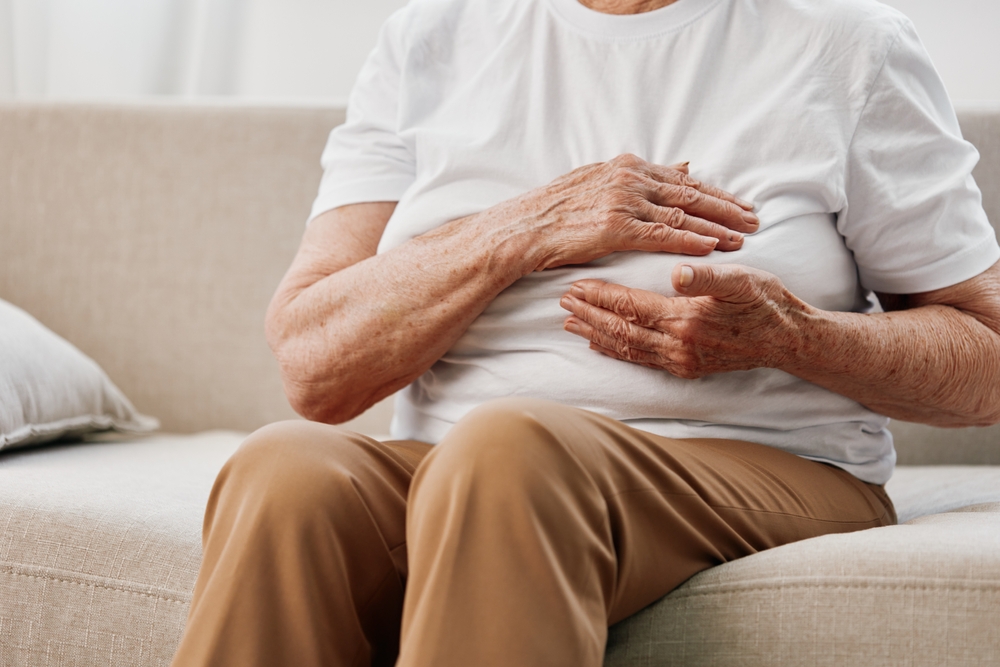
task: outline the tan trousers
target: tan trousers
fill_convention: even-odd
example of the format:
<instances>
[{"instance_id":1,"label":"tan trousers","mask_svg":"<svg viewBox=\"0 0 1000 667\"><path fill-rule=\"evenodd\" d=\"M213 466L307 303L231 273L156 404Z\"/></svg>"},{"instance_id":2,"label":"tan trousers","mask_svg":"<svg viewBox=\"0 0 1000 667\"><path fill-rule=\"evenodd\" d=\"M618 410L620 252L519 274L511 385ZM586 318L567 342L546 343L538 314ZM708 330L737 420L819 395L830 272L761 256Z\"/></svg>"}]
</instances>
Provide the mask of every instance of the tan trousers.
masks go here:
<instances>
[{"instance_id":1,"label":"tan trousers","mask_svg":"<svg viewBox=\"0 0 1000 667\"><path fill-rule=\"evenodd\" d=\"M185 634L173 663L177 667L398 665L402 667L600 667L608 626L647 606L701 570L772 547L814 536L894 524L893 506L881 487L865 484L844 471L764 446L728 440L675 440L651 435L589 412L538 400L504 399L479 407L458 423L437 447L406 441L383 443L330 426L306 422L277 423L253 434L221 471L209 502L204 527L204 555Z\"/></svg>"}]
</instances>

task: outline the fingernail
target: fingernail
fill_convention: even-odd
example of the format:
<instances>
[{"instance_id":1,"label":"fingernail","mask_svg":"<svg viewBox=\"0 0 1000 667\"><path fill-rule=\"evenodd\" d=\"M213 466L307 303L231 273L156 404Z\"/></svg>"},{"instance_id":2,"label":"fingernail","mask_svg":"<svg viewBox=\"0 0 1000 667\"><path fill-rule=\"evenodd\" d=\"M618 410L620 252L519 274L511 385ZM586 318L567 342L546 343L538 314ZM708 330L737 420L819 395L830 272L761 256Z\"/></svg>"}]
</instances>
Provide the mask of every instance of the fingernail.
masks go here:
<instances>
[{"instance_id":1,"label":"fingernail","mask_svg":"<svg viewBox=\"0 0 1000 667\"><path fill-rule=\"evenodd\" d=\"M580 299L584 299L586 294L582 287L574 284L570 287L569 292L572 296Z\"/></svg>"},{"instance_id":2,"label":"fingernail","mask_svg":"<svg viewBox=\"0 0 1000 667\"><path fill-rule=\"evenodd\" d=\"M684 265L680 267L679 284L682 287L687 287L692 284L694 276L692 266Z\"/></svg>"},{"instance_id":3,"label":"fingernail","mask_svg":"<svg viewBox=\"0 0 1000 667\"><path fill-rule=\"evenodd\" d=\"M704 243L710 250L714 250L717 246L719 242L719 239L713 238L705 238Z\"/></svg>"},{"instance_id":4,"label":"fingernail","mask_svg":"<svg viewBox=\"0 0 1000 667\"><path fill-rule=\"evenodd\" d=\"M743 200L739 198L736 198L737 204L743 208L750 210L754 209L754 205L750 202Z\"/></svg>"},{"instance_id":5,"label":"fingernail","mask_svg":"<svg viewBox=\"0 0 1000 667\"><path fill-rule=\"evenodd\" d=\"M569 332L576 334L580 333L580 329L576 321L571 319L567 319L564 323L564 329Z\"/></svg>"},{"instance_id":6,"label":"fingernail","mask_svg":"<svg viewBox=\"0 0 1000 667\"><path fill-rule=\"evenodd\" d=\"M755 225L759 225L759 217L752 212L748 211L744 211L741 215L743 220L749 224Z\"/></svg>"},{"instance_id":7,"label":"fingernail","mask_svg":"<svg viewBox=\"0 0 1000 667\"><path fill-rule=\"evenodd\" d=\"M728 237L729 241L734 242L742 242L743 238L743 235L737 232L729 232Z\"/></svg>"},{"instance_id":8,"label":"fingernail","mask_svg":"<svg viewBox=\"0 0 1000 667\"><path fill-rule=\"evenodd\" d=\"M680 164L681 167L687 167L690 165L690 161L686 161Z\"/></svg>"},{"instance_id":9,"label":"fingernail","mask_svg":"<svg viewBox=\"0 0 1000 667\"><path fill-rule=\"evenodd\" d=\"M567 310L571 310L572 301L569 297L564 295L560 300L560 306Z\"/></svg>"}]
</instances>

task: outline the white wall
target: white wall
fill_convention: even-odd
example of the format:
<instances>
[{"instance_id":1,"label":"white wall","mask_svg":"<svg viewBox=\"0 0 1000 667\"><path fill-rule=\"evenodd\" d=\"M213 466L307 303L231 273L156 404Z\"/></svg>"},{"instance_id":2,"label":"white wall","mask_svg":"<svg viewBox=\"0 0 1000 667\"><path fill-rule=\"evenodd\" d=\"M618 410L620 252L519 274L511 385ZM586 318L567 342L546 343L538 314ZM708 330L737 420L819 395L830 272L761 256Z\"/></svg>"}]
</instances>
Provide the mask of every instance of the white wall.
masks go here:
<instances>
[{"instance_id":1,"label":"white wall","mask_svg":"<svg viewBox=\"0 0 1000 667\"><path fill-rule=\"evenodd\" d=\"M0 0L0 97L106 98L137 95L228 96L258 100L333 103L343 102L383 20L406 0ZM886 0L912 18L958 106L1000 106L1000 0Z\"/></svg>"},{"instance_id":2,"label":"white wall","mask_svg":"<svg viewBox=\"0 0 1000 667\"><path fill-rule=\"evenodd\" d=\"M1000 0L884 0L904 13L913 21L954 101L959 107L984 106L1000 107Z\"/></svg>"},{"instance_id":3,"label":"white wall","mask_svg":"<svg viewBox=\"0 0 1000 667\"><path fill-rule=\"evenodd\" d=\"M237 86L240 94L255 98L314 98L346 100L358 71L375 42L380 26L391 13L405 4L404 0L253 0L246 21Z\"/></svg>"}]
</instances>

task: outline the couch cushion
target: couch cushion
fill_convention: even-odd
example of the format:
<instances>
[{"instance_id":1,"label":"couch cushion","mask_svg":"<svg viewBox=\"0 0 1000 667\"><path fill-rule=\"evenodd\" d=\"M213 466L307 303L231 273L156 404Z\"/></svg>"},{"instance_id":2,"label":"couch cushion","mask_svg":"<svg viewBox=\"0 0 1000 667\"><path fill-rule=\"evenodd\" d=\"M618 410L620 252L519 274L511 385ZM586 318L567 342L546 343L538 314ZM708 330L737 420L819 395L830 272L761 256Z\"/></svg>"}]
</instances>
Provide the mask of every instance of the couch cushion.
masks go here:
<instances>
[{"instance_id":1,"label":"couch cushion","mask_svg":"<svg viewBox=\"0 0 1000 667\"><path fill-rule=\"evenodd\" d=\"M152 436L132 441L105 435L90 444L15 451L0 457L0 631L0 665L167 666L180 638L200 560L200 530L205 503L216 474L244 437L236 432L216 432L190 436ZM969 511L923 517L903 526L818 538L772 550L704 572L664 599L612 629L606 664L613 667L682 664L750 665L897 664L903 654L915 665L973 664L1000 645L1000 507L993 505ZM902 468L888 487L902 516L913 516L954 505L1000 501L1000 467Z\"/></svg>"},{"instance_id":2,"label":"couch cushion","mask_svg":"<svg viewBox=\"0 0 1000 667\"><path fill-rule=\"evenodd\" d=\"M1000 466L899 466L885 488L896 506L899 522L904 523L916 518L978 504L992 502L1000 502Z\"/></svg>"},{"instance_id":3,"label":"couch cushion","mask_svg":"<svg viewBox=\"0 0 1000 667\"><path fill-rule=\"evenodd\" d=\"M48 329L26 312L0 299L0 450L51 442L63 436L115 429L123 431L148 432L158 427L156 420L139 414L98 365L67 341Z\"/></svg>"},{"instance_id":4,"label":"couch cushion","mask_svg":"<svg viewBox=\"0 0 1000 667\"><path fill-rule=\"evenodd\" d=\"M205 503L218 470L243 439L241 434L218 432L185 437L154 436L131 442L123 440L15 451L0 457L0 523L4 528L0 542L0 665L34 666L70 664L81 667L117 665L168 665L181 634L201 557L200 532Z\"/></svg>"},{"instance_id":5,"label":"couch cushion","mask_svg":"<svg viewBox=\"0 0 1000 667\"><path fill-rule=\"evenodd\" d=\"M843 665L931 667L1000 665L1000 468L966 467L900 469L888 488L901 516L917 517L902 525L821 537L770 550L702 572L669 595L611 629L605 667L736 665L747 667L780 665L837 666ZM972 501L980 504L951 512L921 515Z\"/></svg>"},{"instance_id":6,"label":"couch cushion","mask_svg":"<svg viewBox=\"0 0 1000 667\"><path fill-rule=\"evenodd\" d=\"M904 525L815 538L762 553L703 572L659 602L611 629L606 667L740 665L745 667L783 665L843 665L931 667L1000 665L1000 502L960 511L923 517Z\"/></svg>"}]
</instances>

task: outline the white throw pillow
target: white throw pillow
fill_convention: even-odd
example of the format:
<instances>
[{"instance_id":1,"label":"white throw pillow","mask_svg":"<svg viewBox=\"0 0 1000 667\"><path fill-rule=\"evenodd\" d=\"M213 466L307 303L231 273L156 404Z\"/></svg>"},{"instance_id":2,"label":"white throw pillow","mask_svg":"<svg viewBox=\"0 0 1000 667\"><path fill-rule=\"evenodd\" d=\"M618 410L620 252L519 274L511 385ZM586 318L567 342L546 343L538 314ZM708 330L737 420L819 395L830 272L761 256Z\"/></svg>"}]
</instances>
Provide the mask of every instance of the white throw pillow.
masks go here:
<instances>
[{"instance_id":1,"label":"white throw pillow","mask_svg":"<svg viewBox=\"0 0 1000 667\"><path fill-rule=\"evenodd\" d=\"M0 450L38 444L95 431L114 430L141 432L155 430L159 425L155 419L139 414L125 396L110 380L98 364L22 310L0 299Z\"/></svg>"}]
</instances>

